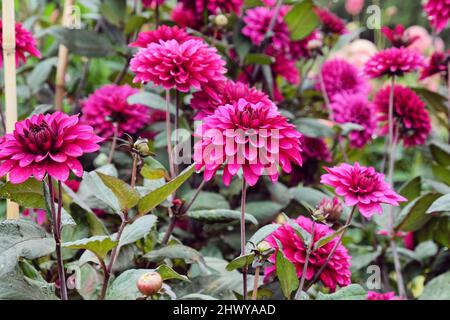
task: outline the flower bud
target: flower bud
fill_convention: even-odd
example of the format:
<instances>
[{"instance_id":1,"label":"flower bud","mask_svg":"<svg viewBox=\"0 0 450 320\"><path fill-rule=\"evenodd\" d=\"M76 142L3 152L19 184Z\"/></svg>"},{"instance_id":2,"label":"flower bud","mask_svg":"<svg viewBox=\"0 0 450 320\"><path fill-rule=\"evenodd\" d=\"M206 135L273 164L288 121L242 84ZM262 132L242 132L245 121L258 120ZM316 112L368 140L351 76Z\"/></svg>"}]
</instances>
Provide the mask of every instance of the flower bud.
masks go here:
<instances>
[{"instance_id":1,"label":"flower bud","mask_svg":"<svg viewBox=\"0 0 450 320\"><path fill-rule=\"evenodd\" d=\"M136 151L143 157L151 155L150 150L148 143L149 142L148 139L138 138L134 144L133 146Z\"/></svg>"},{"instance_id":2,"label":"flower bud","mask_svg":"<svg viewBox=\"0 0 450 320\"><path fill-rule=\"evenodd\" d=\"M257 250L261 253L263 253L271 249L272 247L269 242L265 241L261 241L257 246Z\"/></svg>"},{"instance_id":3,"label":"flower bud","mask_svg":"<svg viewBox=\"0 0 450 320\"><path fill-rule=\"evenodd\" d=\"M140 277L137 282L137 287L140 292L144 295L146 296L150 296L156 293L161 289L163 282L163 280L161 276L158 272L148 272Z\"/></svg>"},{"instance_id":4,"label":"flower bud","mask_svg":"<svg viewBox=\"0 0 450 320\"><path fill-rule=\"evenodd\" d=\"M223 27L227 25L228 23L228 19L225 15L221 14L220 14L214 17L214 24L218 26L219 27Z\"/></svg>"},{"instance_id":5,"label":"flower bud","mask_svg":"<svg viewBox=\"0 0 450 320\"><path fill-rule=\"evenodd\" d=\"M328 200L324 198L318 206L317 215L326 218L328 221L333 222L338 221L341 215L343 210L342 206L337 197L335 197L331 200Z\"/></svg>"}]
</instances>

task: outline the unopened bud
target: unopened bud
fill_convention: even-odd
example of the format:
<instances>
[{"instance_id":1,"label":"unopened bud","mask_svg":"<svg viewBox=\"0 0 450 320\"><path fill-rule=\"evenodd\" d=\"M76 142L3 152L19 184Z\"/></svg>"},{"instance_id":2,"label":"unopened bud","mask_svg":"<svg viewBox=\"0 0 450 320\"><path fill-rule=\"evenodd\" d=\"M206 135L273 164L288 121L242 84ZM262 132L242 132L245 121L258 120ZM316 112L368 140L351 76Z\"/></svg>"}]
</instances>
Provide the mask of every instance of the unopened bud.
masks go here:
<instances>
[{"instance_id":1,"label":"unopened bud","mask_svg":"<svg viewBox=\"0 0 450 320\"><path fill-rule=\"evenodd\" d=\"M221 14L220 14L214 17L214 24L220 27L223 27L227 25L228 23L228 19L225 15Z\"/></svg>"},{"instance_id":2,"label":"unopened bud","mask_svg":"<svg viewBox=\"0 0 450 320\"><path fill-rule=\"evenodd\" d=\"M266 241L261 241L257 246L257 250L261 253L263 253L271 249L272 249L272 247L270 243Z\"/></svg>"},{"instance_id":3,"label":"unopened bud","mask_svg":"<svg viewBox=\"0 0 450 320\"><path fill-rule=\"evenodd\" d=\"M161 276L158 272L150 272L143 275L138 279L137 283L137 287L140 292L144 295L146 296L150 296L156 293L162 288L163 280Z\"/></svg>"},{"instance_id":4,"label":"unopened bud","mask_svg":"<svg viewBox=\"0 0 450 320\"><path fill-rule=\"evenodd\" d=\"M335 197L331 200L323 199L320 204L319 203L318 209L316 212L318 217L323 217L329 221L332 222L338 221L342 213L343 209L341 203L340 203L338 198Z\"/></svg>"},{"instance_id":5,"label":"unopened bud","mask_svg":"<svg viewBox=\"0 0 450 320\"><path fill-rule=\"evenodd\" d=\"M137 150L140 155L144 157L150 155L150 149L148 143L149 142L148 139L145 139L139 138L134 144L133 146L135 150Z\"/></svg>"}]
</instances>

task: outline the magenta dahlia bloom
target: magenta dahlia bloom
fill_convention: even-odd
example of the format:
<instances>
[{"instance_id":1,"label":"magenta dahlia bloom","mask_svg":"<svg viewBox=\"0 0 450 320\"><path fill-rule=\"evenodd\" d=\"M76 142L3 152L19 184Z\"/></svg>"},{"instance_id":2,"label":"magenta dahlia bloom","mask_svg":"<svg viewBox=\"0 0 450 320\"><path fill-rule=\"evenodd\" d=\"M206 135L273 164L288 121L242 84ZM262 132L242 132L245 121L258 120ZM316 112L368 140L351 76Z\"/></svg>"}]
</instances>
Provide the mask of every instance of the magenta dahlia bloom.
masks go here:
<instances>
[{"instance_id":1,"label":"magenta dahlia bloom","mask_svg":"<svg viewBox=\"0 0 450 320\"><path fill-rule=\"evenodd\" d=\"M125 133L133 134L144 128L149 123L150 117L150 110L147 106L138 104L130 105L127 101L128 97L139 92L139 90L133 88L128 85L105 85L89 96L82 104L82 122L93 127L96 133L105 138L113 137L116 125L119 138Z\"/></svg>"},{"instance_id":2,"label":"magenta dahlia bloom","mask_svg":"<svg viewBox=\"0 0 450 320\"><path fill-rule=\"evenodd\" d=\"M225 63L217 53L216 48L210 47L202 41L193 39L180 43L176 40L162 41L159 43L151 43L146 48L139 50L130 63L130 68L136 75L133 81L143 83L152 82L156 85L160 85L167 89L175 88L182 92L188 92L190 88L201 89L201 86L205 84L225 80L224 75L226 71L224 67Z\"/></svg>"},{"instance_id":3,"label":"magenta dahlia bloom","mask_svg":"<svg viewBox=\"0 0 450 320\"><path fill-rule=\"evenodd\" d=\"M270 47L266 51L267 54L274 57L275 61L271 66L272 73L274 74L274 78L279 75L291 84L295 85L300 83L300 74L296 65L296 61L288 57L285 53L279 51L271 50L274 48Z\"/></svg>"},{"instance_id":4,"label":"magenta dahlia bloom","mask_svg":"<svg viewBox=\"0 0 450 320\"><path fill-rule=\"evenodd\" d=\"M143 3L144 7L150 8L154 8L156 5L160 5L164 3L166 1L164 0L142 0L142 5Z\"/></svg>"},{"instance_id":5,"label":"magenta dahlia bloom","mask_svg":"<svg viewBox=\"0 0 450 320\"><path fill-rule=\"evenodd\" d=\"M198 29L203 23L201 16L198 15L193 8L185 7L183 3L180 3L172 10L171 15L171 20L175 22L178 25L182 27L187 27L195 29Z\"/></svg>"},{"instance_id":6,"label":"magenta dahlia bloom","mask_svg":"<svg viewBox=\"0 0 450 320\"><path fill-rule=\"evenodd\" d=\"M241 98L238 102L221 106L215 110L214 114L203 119L203 124L197 128L195 136L201 140L194 144L194 160L196 164L196 169L199 170L204 167L204 178L207 182L212 179L220 167L224 164L223 181L228 187L233 176L242 168L245 181L251 186L255 185L261 175L266 174L274 181L278 181L278 164L286 174L292 171L291 162L302 166L300 134L278 111L274 105L266 105L261 102L255 104Z\"/></svg>"},{"instance_id":7,"label":"magenta dahlia bloom","mask_svg":"<svg viewBox=\"0 0 450 320\"><path fill-rule=\"evenodd\" d=\"M315 8L315 12L321 21L322 25L322 31L327 34L335 34L342 35L347 33L347 32L344 21L336 15L327 9L325 8Z\"/></svg>"},{"instance_id":8,"label":"magenta dahlia bloom","mask_svg":"<svg viewBox=\"0 0 450 320\"><path fill-rule=\"evenodd\" d=\"M447 25L450 19L450 0L428 0L425 5L424 8L428 16L429 21L431 26L435 29L437 33L440 33Z\"/></svg>"},{"instance_id":9,"label":"magenta dahlia bloom","mask_svg":"<svg viewBox=\"0 0 450 320\"><path fill-rule=\"evenodd\" d=\"M374 168L361 166L357 162L352 166L346 163L331 168L325 167L327 174L322 175L321 179L321 183L335 188L336 194L343 197L347 206L358 206L359 210L363 216L369 219L376 213L381 214L382 210L381 204L383 203L395 206L399 206L399 202L407 201L407 199L397 194L392 190L390 185L384 181L384 174L376 172Z\"/></svg>"},{"instance_id":10,"label":"magenta dahlia bloom","mask_svg":"<svg viewBox=\"0 0 450 320\"><path fill-rule=\"evenodd\" d=\"M424 65L424 58L416 52L403 47L399 48L394 47L392 48L386 49L379 52L369 59L365 65L364 70L367 75L372 78L378 78L386 75L391 76L402 76L407 73L414 72Z\"/></svg>"},{"instance_id":11,"label":"magenta dahlia bloom","mask_svg":"<svg viewBox=\"0 0 450 320\"><path fill-rule=\"evenodd\" d=\"M333 112L334 121L341 124L348 123L354 123L363 127L363 130L352 130L349 135L350 147L355 148L362 148L371 140L376 128L376 120L375 109L372 103L367 99L367 95L363 94L351 94L343 92L342 94L338 94L333 97L333 101L330 106Z\"/></svg>"},{"instance_id":12,"label":"magenta dahlia bloom","mask_svg":"<svg viewBox=\"0 0 450 320\"><path fill-rule=\"evenodd\" d=\"M80 124L78 115L70 116L61 112L56 112L52 114L35 115L28 119L16 123L13 133L7 134L0 146L0 178L9 173L10 183L17 184L24 182L31 176L38 180L42 181L47 173L58 181L66 181L71 170L78 177L83 176L83 167L77 159L85 153L95 152L101 148L98 144L103 139L94 134L92 126Z\"/></svg>"},{"instance_id":13,"label":"magenta dahlia bloom","mask_svg":"<svg viewBox=\"0 0 450 320\"><path fill-rule=\"evenodd\" d=\"M19 65L21 61L22 63L26 63L26 54L40 58L41 54L37 47L37 43L31 32L30 32L23 27L21 23L16 23L15 26L16 48L15 49L16 60L16 64ZM0 48L3 52L3 43L2 36L3 32L2 21L0 18ZM3 56L4 55L0 54L0 67L4 66L3 65Z\"/></svg>"},{"instance_id":14,"label":"magenta dahlia bloom","mask_svg":"<svg viewBox=\"0 0 450 320\"><path fill-rule=\"evenodd\" d=\"M201 91L198 91L194 93L190 103L192 108L197 111L196 119L200 120L208 116L213 114L218 107L228 104L232 104L242 99L254 104L261 103L266 106L272 107L273 103L266 94L242 82L235 82L231 80L224 81L203 86Z\"/></svg>"},{"instance_id":15,"label":"magenta dahlia bloom","mask_svg":"<svg viewBox=\"0 0 450 320\"><path fill-rule=\"evenodd\" d=\"M239 14L243 5L243 0L207 0L209 1L201 0L181 0L181 2L186 8L190 8L194 9L197 14L203 14L204 10L205 10L205 6L211 14L225 13L229 13L233 12Z\"/></svg>"},{"instance_id":16,"label":"magenta dahlia bloom","mask_svg":"<svg viewBox=\"0 0 450 320\"><path fill-rule=\"evenodd\" d=\"M374 300L372 301L381 300L400 300L400 298L396 296L395 297L395 292L379 293L372 291L368 291L367 299L365 300Z\"/></svg>"},{"instance_id":17,"label":"magenta dahlia bloom","mask_svg":"<svg viewBox=\"0 0 450 320\"><path fill-rule=\"evenodd\" d=\"M293 59L296 60L303 58L311 58L312 55L315 48L314 45L312 48L311 44L315 41L321 41L320 34L318 31L313 31L310 35L305 38L301 40L295 41L291 41L290 43L289 52Z\"/></svg>"},{"instance_id":18,"label":"magenta dahlia bloom","mask_svg":"<svg viewBox=\"0 0 450 320\"><path fill-rule=\"evenodd\" d=\"M307 246L290 225L285 223L269 236L266 240L276 251L269 259L270 262L275 263L276 253L279 249L276 239L281 243L283 255L295 266L298 278L301 278L306 258ZM332 256L325 269L322 273L319 278L323 285L334 292L337 286L342 287L348 286L351 282L351 270L350 272L351 259L346 248L340 243L335 252ZM318 249L311 252L305 278L310 281L325 262L331 251L338 240L336 236L333 240ZM333 233L335 231L322 223L315 223L313 241L313 246L321 238ZM313 221L307 217L300 216L294 221L307 232L311 235ZM276 271L276 266L273 265L265 268L264 273L266 282Z\"/></svg>"},{"instance_id":19,"label":"magenta dahlia bloom","mask_svg":"<svg viewBox=\"0 0 450 320\"><path fill-rule=\"evenodd\" d=\"M411 147L424 144L431 131L431 121L425 104L413 90L396 84L394 88L394 132L398 132L397 140L402 140L405 147ZM382 125L381 132L382 135L388 135L389 102L391 86L388 86L379 91L374 100L375 105L379 115L378 120Z\"/></svg>"},{"instance_id":20,"label":"magenta dahlia bloom","mask_svg":"<svg viewBox=\"0 0 450 320\"><path fill-rule=\"evenodd\" d=\"M385 36L391 43L394 47L408 47L411 45L420 38L418 35L410 37L408 33L406 31L404 26L400 24L395 27L395 28L391 29L387 26L383 26L381 30Z\"/></svg>"},{"instance_id":21,"label":"magenta dahlia bloom","mask_svg":"<svg viewBox=\"0 0 450 320\"><path fill-rule=\"evenodd\" d=\"M243 19L245 25L242 30L242 34L248 37L254 45L258 46L263 42L271 21L275 12L275 8L258 7L247 10ZM276 50L285 49L289 48L290 39L290 35L288 27L283 18L287 11L286 7L283 7L279 14L272 31L271 44Z\"/></svg>"},{"instance_id":22,"label":"magenta dahlia bloom","mask_svg":"<svg viewBox=\"0 0 450 320\"><path fill-rule=\"evenodd\" d=\"M174 26L170 27L165 25L162 25L155 30L147 31L139 33L137 40L129 45L130 47L145 48L152 43L159 43L162 39L162 41L175 40L181 43L191 39L195 38L187 33L184 28L179 28L178 26Z\"/></svg>"},{"instance_id":23,"label":"magenta dahlia bloom","mask_svg":"<svg viewBox=\"0 0 450 320\"><path fill-rule=\"evenodd\" d=\"M436 74L441 74L443 78L447 80L448 74L448 63L450 60L450 51L446 54L442 52L437 51L433 53L433 54L430 58L429 62L422 71L420 78L420 80L422 80L432 76Z\"/></svg>"},{"instance_id":24,"label":"magenta dahlia bloom","mask_svg":"<svg viewBox=\"0 0 450 320\"><path fill-rule=\"evenodd\" d=\"M332 59L323 64L321 72L326 92L331 101L336 94L344 93L353 94L367 94L369 91L369 86L365 77L361 74L357 68L346 61L341 59ZM317 79L316 85L316 89L320 91L320 83Z\"/></svg>"}]
</instances>

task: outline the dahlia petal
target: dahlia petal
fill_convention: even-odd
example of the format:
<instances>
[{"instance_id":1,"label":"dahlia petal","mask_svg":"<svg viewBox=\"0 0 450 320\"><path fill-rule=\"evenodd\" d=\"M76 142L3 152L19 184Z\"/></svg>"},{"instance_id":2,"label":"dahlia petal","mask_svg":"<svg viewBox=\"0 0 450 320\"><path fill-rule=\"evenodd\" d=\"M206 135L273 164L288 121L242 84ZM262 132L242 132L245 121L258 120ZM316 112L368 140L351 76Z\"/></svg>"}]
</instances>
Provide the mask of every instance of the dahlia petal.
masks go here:
<instances>
[{"instance_id":1,"label":"dahlia petal","mask_svg":"<svg viewBox=\"0 0 450 320\"><path fill-rule=\"evenodd\" d=\"M64 163L53 162L49 162L47 168L47 170L48 174L54 178L59 181L63 181L63 182L67 180L69 176L69 170L68 166Z\"/></svg>"},{"instance_id":2,"label":"dahlia petal","mask_svg":"<svg viewBox=\"0 0 450 320\"><path fill-rule=\"evenodd\" d=\"M24 167L15 166L11 171L9 177L10 182L13 184L18 184L22 183L28 179L31 175L32 173L32 169L30 166Z\"/></svg>"}]
</instances>

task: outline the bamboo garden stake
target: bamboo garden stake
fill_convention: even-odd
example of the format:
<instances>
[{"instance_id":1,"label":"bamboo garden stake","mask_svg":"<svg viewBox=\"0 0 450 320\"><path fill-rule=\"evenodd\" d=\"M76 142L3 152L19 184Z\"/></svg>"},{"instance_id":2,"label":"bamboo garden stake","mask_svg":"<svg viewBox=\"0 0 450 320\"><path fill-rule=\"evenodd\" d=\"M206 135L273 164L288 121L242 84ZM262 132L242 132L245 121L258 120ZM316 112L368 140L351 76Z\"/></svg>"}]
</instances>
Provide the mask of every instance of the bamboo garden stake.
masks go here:
<instances>
[{"instance_id":1,"label":"bamboo garden stake","mask_svg":"<svg viewBox=\"0 0 450 320\"><path fill-rule=\"evenodd\" d=\"M65 77L68 61L68 57L69 53L68 49L64 45L60 45L59 48L57 69L56 78L55 104L55 110L62 110L63 103L65 92ZM64 4L62 23L63 27L68 27L70 23L70 20L73 3L73 0L66 0Z\"/></svg>"},{"instance_id":2,"label":"bamboo garden stake","mask_svg":"<svg viewBox=\"0 0 450 320\"><path fill-rule=\"evenodd\" d=\"M5 106L6 128L6 132L8 133L12 132L17 121L17 107L16 84L16 71L15 48L16 44L15 33L15 22L14 1L2 1L2 18L3 30L2 34L3 56L4 74L5 96ZM19 219L19 205L7 199L7 219Z\"/></svg>"}]
</instances>

